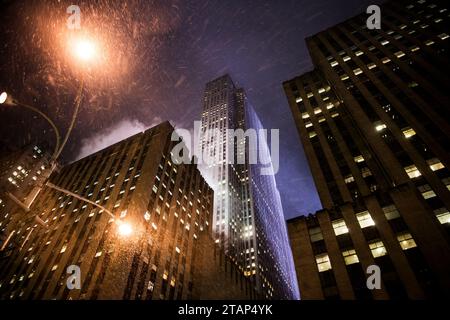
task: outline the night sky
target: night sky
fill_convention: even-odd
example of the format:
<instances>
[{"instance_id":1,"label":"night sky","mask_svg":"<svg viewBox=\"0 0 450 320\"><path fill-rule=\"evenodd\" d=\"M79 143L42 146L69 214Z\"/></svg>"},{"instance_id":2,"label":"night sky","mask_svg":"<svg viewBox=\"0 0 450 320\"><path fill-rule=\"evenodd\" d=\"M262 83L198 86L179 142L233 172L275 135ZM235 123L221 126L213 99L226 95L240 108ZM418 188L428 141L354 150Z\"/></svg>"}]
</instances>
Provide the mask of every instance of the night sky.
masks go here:
<instances>
[{"instance_id":1,"label":"night sky","mask_svg":"<svg viewBox=\"0 0 450 320\"><path fill-rule=\"evenodd\" d=\"M169 120L177 127L191 129L195 120L200 120L202 94L205 83L226 73L230 74L236 84L245 88L250 100L266 128L280 128L280 170L276 177L282 200L286 219L316 211L321 207L282 86L283 82L312 69L312 65L304 42L305 38L361 12L374 1L364 0L327 1L321 0L201 0L127 1L65 1L1 1L0 44L0 91L10 91L17 100L38 106L54 119L62 132L68 127L73 108L73 101L81 76L85 78L86 87L80 116L75 129L63 154L63 161L69 162L162 121ZM0 106L0 142L2 148L46 141L52 145L53 135L43 121L23 109ZM82 15L81 31L98 40L103 57L96 65L78 66L65 49L71 31L66 29L66 7L71 4L80 5Z\"/></svg>"}]
</instances>

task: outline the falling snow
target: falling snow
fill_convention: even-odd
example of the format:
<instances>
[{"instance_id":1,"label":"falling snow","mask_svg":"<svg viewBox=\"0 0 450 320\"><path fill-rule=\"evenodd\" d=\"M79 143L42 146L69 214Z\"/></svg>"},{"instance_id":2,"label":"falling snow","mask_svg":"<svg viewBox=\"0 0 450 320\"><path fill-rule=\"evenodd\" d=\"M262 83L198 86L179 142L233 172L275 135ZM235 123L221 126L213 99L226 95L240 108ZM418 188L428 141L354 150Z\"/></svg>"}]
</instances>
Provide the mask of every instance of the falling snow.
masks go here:
<instances>
[{"instance_id":1,"label":"falling snow","mask_svg":"<svg viewBox=\"0 0 450 320\"><path fill-rule=\"evenodd\" d=\"M329 1L277 0L267 1L218 0L110 1L79 1L82 17L80 30L69 30L66 26L68 1L34 0L1 2L2 20L0 24L0 88L11 93L20 101L37 106L51 116L63 132L68 127L74 106L74 99L82 77L85 83L81 112L73 134L63 155L63 161L72 161L78 156L95 149L100 138L130 123L130 131L121 132L120 136L134 133L133 124L140 128L152 126L155 119L167 120L189 129L200 118L202 91L206 82L228 72L248 93L265 126L269 128L281 128L281 166L277 178L287 218L316 210L320 206L287 103L282 90L282 82L310 69L311 65L304 42L304 38L363 10L369 1ZM52 133L40 119L22 110L0 108L0 141L2 145L20 146L32 142L52 141ZM76 63L67 48L71 39L81 34L94 39L100 52L98 60L87 65Z\"/></svg>"}]
</instances>

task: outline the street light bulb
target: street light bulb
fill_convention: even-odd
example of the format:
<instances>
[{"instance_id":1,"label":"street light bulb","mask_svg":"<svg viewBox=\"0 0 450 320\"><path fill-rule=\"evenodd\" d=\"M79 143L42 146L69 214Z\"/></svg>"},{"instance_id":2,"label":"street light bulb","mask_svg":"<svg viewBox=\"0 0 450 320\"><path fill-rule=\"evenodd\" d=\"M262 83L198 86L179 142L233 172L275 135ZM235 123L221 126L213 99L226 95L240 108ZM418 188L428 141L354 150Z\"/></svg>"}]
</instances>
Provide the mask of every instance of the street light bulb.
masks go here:
<instances>
[{"instance_id":1,"label":"street light bulb","mask_svg":"<svg viewBox=\"0 0 450 320\"><path fill-rule=\"evenodd\" d=\"M132 229L131 225L127 223L123 223L119 225L118 230L119 234L124 237L127 237L131 235L133 230Z\"/></svg>"},{"instance_id":2,"label":"street light bulb","mask_svg":"<svg viewBox=\"0 0 450 320\"><path fill-rule=\"evenodd\" d=\"M95 56L96 52L96 48L93 42L86 39L81 39L76 42L74 47L75 53L76 56L80 59L84 61L86 61L90 60Z\"/></svg>"},{"instance_id":3,"label":"street light bulb","mask_svg":"<svg viewBox=\"0 0 450 320\"><path fill-rule=\"evenodd\" d=\"M2 92L0 95L0 104L6 103L4 102L6 101L8 96L6 92Z\"/></svg>"}]
</instances>

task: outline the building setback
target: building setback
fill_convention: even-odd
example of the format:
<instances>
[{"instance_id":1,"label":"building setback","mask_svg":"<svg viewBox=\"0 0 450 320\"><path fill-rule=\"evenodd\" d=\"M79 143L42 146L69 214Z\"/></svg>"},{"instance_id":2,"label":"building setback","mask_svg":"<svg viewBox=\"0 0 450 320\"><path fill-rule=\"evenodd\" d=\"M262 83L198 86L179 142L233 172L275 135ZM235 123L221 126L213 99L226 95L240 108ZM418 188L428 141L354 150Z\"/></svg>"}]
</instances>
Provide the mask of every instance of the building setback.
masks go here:
<instances>
[{"instance_id":1,"label":"building setback","mask_svg":"<svg viewBox=\"0 0 450 320\"><path fill-rule=\"evenodd\" d=\"M199 144L199 151L205 156L211 157L211 161L201 168L214 190L213 230L216 240L225 250L228 256L236 262L245 276L255 279L259 291L263 297L270 299L299 299L294 267L279 193L276 185L269 148L265 139L258 138L257 147L249 145L250 137L240 136L235 130L245 133L250 129L257 133L263 128L257 115L249 102L243 89L237 88L229 76L225 75L207 83L205 88ZM259 156L257 163L250 163L249 156L250 148L257 149ZM267 175L261 175L261 168L271 172ZM245 155L245 161L238 160L241 155ZM230 135L229 130L237 135Z\"/></svg>"},{"instance_id":2,"label":"building setback","mask_svg":"<svg viewBox=\"0 0 450 320\"><path fill-rule=\"evenodd\" d=\"M238 273L236 264L223 258L223 252L215 244L211 235L213 192L194 165L186 164L175 165L171 159L171 151L176 142L171 140L173 128L167 121L159 125L66 166L51 176L50 180L54 185L68 190L106 208L115 216L115 220L105 211L64 193L45 187L29 213L16 211L24 217L13 227L17 234L8 247L9 254L0 260L0 295L2 299L136 299L140 300L161 299L207 299L211 298L244 299L256 298L255 284ZM69 290L66 284L69 275L66 268L72 265L79 266L81 271L81 289ZM212 284L207 278L214 277L223 290L210 297ZM36 214L47 223L47 229L35 223ZM202 257L208 257L207 263L201 265Z\"/></svg>"},{"instance_id":3,"label":"building setback","mask_svg":"<svg viewBox=\"0 0 450 320\"><path fill-rule=\"evenodd\" d=\"M381 30L369 30L366 26L367 14L361 14L315 35L306 40L315 69L283 84L324 210L309 216L292 219L288 224L301 295L305 299L339 298L346 299L430 298L450 295L450 251L449 242L450 210L449 133L449 63L448 56L449 26L448 3L441 1L389 1L381 7ZM374 264L381 267L382 289L369 291L366 285L366 268Z\"/></svg>"}]
</instances>

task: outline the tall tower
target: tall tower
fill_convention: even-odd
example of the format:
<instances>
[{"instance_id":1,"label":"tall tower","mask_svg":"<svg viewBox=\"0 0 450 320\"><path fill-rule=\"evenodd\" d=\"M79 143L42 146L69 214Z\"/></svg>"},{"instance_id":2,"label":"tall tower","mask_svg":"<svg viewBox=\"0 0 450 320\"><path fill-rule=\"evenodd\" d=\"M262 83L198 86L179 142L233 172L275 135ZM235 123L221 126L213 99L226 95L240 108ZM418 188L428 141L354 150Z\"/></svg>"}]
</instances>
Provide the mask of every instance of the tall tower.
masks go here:
<instances>
[{"instance_id":1,"label":"tall tower","mask_svg":"<svg viewBox=\"0 0 450 320\"><path fill-rule=\"evenodd\" d=\"M203 102L202 122L200 131L199 148L203 155L212 157L203 167L206 178L214 190L213 229L217 242L222 244L230 257L235 261L246 276L255 278L258 287L265 298L298 299L298 293L294 268L280 198L273 173L261 176L261 168L271 170L272 166L269 149L265 138L258 137L257 146L250 144L250 139L246 134L249 129L258 132L263 129L260 120L247 99L244 90L236 87L229 76L225 75L206 84ZM259 160L256 164L248 160L253 147L259 150ZM235 134L239 129L244 135ZM246 161L238 161L241 156Z\"/></svg>"},{"instance_id":2,"label":"tall tower","mask_svg":"<svg viewBox=\"0 0 450 320\"><path fill-rule=\"evenodd\" d=\"M324 208L329 214L321 213L307 221L311 238L307 235L307 242L311 241L315 256L314 267L324 278L337 280L324 282L336 284L341 295L346 292L352 297L352 290L345 290L345 283L350 283L344 271L346 267L342 256L351 252L359 258L364 268L373 263L392 273L386 281L386 293L391 297L407 295L411 298L438 296L443 292L450 293L450 278L448 272L450 261L449 237L450 207L449 135L450 129L448 108L450 95L445 85L448 81L449 60L447 55L449 36L447 4L443 2L411 1L389 1L382 8L381 30L369 30L366 26L367 14L359 15L306 39L315 69L285 83L284 87L313 176ZM331 261L330 268L320 268L321 263L327 259ZM303 255L302 265L306 265L307 258Z\"/></svg>"}]
</instances>

